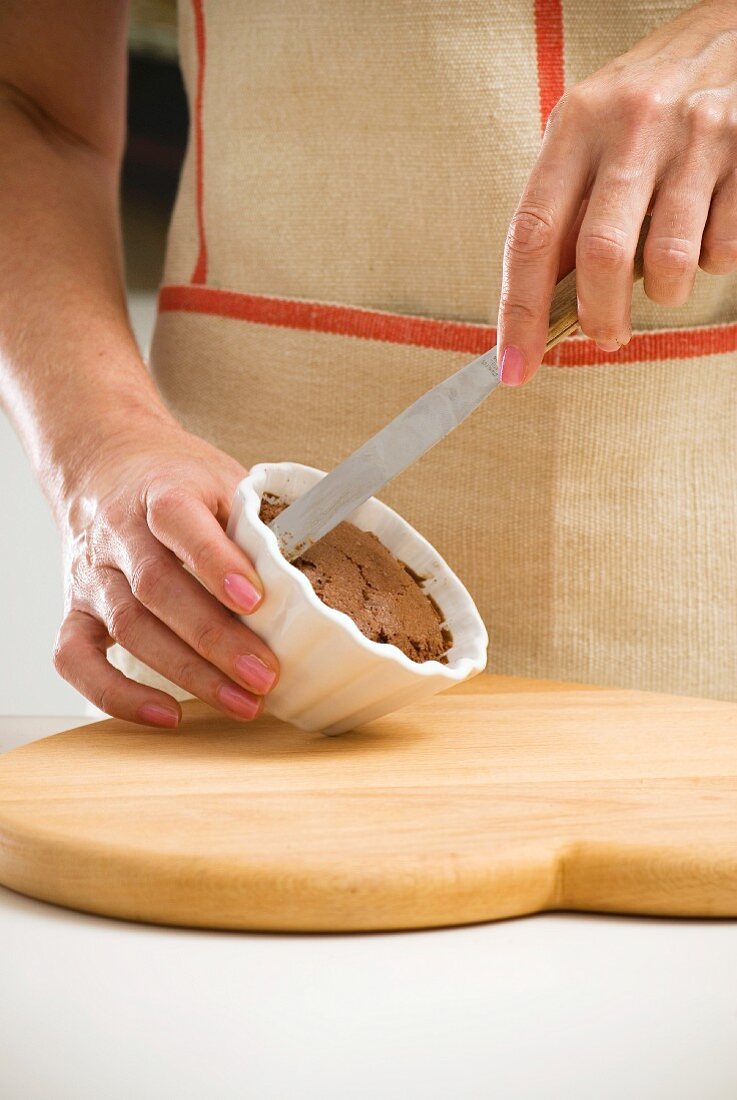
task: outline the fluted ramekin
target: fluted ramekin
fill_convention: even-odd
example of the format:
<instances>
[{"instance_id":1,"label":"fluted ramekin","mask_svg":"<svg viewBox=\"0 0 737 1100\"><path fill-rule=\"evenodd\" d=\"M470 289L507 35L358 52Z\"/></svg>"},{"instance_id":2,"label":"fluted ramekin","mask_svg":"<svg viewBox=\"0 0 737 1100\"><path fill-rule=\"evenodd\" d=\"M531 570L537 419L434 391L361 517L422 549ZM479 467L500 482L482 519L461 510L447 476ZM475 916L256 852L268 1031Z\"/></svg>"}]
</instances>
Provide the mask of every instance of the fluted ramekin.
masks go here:
<instances>
[{"instance_id":1,"label":"fluted ramekin","mask_svg":"<svg viewBox=\"0 0 737 1100\"><path fill-rule=\"evenodd\" d=\"M391 644L375 642L365 637L348 616L325 605L314 592L307 578L281 555L274 533L258 518L262 495L269 494L291 503L325 475L322 471L292 462L256 464L236 490L227 533L248 555L262 580L266 595L258 610L242 619L267 642L280 661L281 673L277 687L266 697L266 711L304 730L337 735L467 679L485 669L489 635L468 591L433 547L397 513L373 497L348 517L357 527L373 532L397 558L427 580L424 586L441 611L454 639L445 664L435 660L416 663Z\"/></svg>"}]
</instances>

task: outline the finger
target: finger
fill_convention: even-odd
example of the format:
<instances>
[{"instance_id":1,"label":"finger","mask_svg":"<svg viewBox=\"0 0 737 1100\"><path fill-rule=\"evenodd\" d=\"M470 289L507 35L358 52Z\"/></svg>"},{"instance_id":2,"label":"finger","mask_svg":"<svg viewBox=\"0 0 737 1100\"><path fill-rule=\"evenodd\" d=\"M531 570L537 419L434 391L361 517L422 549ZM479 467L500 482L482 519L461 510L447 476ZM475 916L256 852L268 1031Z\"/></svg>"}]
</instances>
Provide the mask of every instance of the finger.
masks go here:
<instances>
[{"instance_id":1,"label":"finger","mask_svg":"<svg viewBox=\"0 0 737 1100\"><path fill-rule=\"evenodd\" d=\"M500 357L502 383L516 386L529 380L537 370L544 353L547 336L551 298L559 269L563 244L581 206L589 171L589 157L582 142L572 142L553 129L546 141L509 228L505 246L498 328L498 350Z\"/></svg>"},{"instance_id":2,"label":"finger","mask_svg":"<svg viewBox=\"0 0 737 1100\"><path fill-rule=\"evenodd\" d=\"M136 545L120 562L120 567L136 600L174 633L192 650L227 675L257 694L265 694L276 684L279 668L277 658L254 632L237 620L192 576L185 571L179 561L148 535L147 540Z\"/></svg>"},{"instance_id":3,"label":"finger","mask_svg":"<svg viewBox=\"0 0 737 1100\"><path fill-rule=\"evenodd\" d=\"M570 272L575 266L576 246L579 233L588 205L588 198L585 198L581 204L574 221L563 239L561 247L559 266L556 278L556 283Z\"/></svg>"},{"instance_id":4,"label":"finger","mask_svg":"<svg viewBox=\"0 0 737 1100\"><path fill-rule=\"evenodd\" d=\"M708 170L708 162L702 159L701 164L688 171L681 167L666 176L659 188L654 204L651 223L644 248L644 286L647 296L656 303L672 306L683 305L690 295L698 266L702 238L707 220L716 175Z\"/></svg>"},{"instance_id":5,"label":"finger","mask_svg":"<svg viewBox=\"0 0 737 1100\"><path fill-rule=\"evenodd\" d=\"M615 351L630 340L631 333L631 307L634 258L640 230L652 196L652 180L638 168L634 169L617 163L602 164L594 184L578 238L576 256L578 311L581 330L606 351Z\"/></svg>"},{"instance_id":6,"label":"finger","mask_svg":"<svg viewBox=\"0 0 737 1100\"><path fill-rule=\"evenodd\" d=\"M169 680L215 708L241 720L250 721L262 713L263 698L245 690L230 680L195 652L136 600L124 576L111 570L104 592L100 594L94 609L104 623L110 636L132 655Z\"/></svg>"},{"instance_id":7,"label":"finger","mask_svg":"<svg viewBox=\"0 0 737 1100\"><path fill-rule=\"evenodd\" d=\"M737 271L737 170L730 173L718 186L713 197L702 241L700 265L704 270L713 274L729 274Z\"/></svg>"},{"instance_id":8,"label":"finger","mask_svg":"<svg viewBox=\"0 0 737 1100\"><path fill-rule=\"evenodd\" d=\"M186 491L168 488L150 496L146 502L148 526L154 536L186 566L218 600L237 613L247 614L254 610L263 597L262 585L250 561L239 547L229 539L217 519L200 498Z\"/></svg>"},{"instance_id":9,"label":"finger","mask_svg":"<svg viewBox=\"0 0 737 1100\"><path fill-rule=\"evenodd\" d=\"M138 683L111 666L107 658L108 633L102 623L85 612L73 610L66 617L59 632L54 653L54 664L57 671L66 681L97 707L109 715L128 721L170 728L176 727L181 719L181 709L177 701L164 692Z\"/></svg>"}]
</instances>

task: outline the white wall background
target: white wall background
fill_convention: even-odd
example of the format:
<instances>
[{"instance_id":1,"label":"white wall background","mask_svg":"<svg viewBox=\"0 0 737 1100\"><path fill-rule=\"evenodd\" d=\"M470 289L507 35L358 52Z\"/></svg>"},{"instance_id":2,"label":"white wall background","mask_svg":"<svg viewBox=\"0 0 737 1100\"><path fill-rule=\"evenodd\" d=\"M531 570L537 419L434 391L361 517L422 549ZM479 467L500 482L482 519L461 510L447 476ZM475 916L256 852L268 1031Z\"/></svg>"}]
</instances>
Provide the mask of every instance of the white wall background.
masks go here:
<instances>
[{"instance_id":1,"label":"white wall background","mask_svg":"<svg viewBox=\"0 0 737 1100\"><path fill-rule=\"evenodd\" d=\"M0 530L0 714L65 715L84 715L85 701L58 677L52 665L52 650L61 617L63 600L59 550L56 530L44 498L31 473L25 454L7 418L0 412L0 496L2 520ZM155 313L155 294L135 293L130 296L131 318L141 347L147 351Z\"/></svg>"}]
</instances>

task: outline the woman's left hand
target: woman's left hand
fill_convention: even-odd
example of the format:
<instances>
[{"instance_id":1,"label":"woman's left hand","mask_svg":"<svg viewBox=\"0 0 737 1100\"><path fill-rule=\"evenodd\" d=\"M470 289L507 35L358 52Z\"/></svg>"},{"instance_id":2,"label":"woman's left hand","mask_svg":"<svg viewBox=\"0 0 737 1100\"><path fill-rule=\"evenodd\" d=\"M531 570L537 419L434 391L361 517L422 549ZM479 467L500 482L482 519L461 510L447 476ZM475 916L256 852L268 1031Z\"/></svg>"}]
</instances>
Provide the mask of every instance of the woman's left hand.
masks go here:
<instances>
[{"instance_id":1,"label":"woman's left hand","mask_svg":"<svg viewBox=\"0 0 737 1100\"><path fill-rule=\"evenodd\" d=\"M645 293L655 302L673 307L684 303L690 294L698 266L716 275L737 272L737 3L732 0L707 0L664 26L565 94L551 114L539 156L510 226L506 242L498 340L503 383L517 386L533 377L544 353L551 297L556 280L576 265L580 328L605 351L616 351L631 339L632 261L644 215L652 211L652 222L644 249Z\"/></svg>"}]
</instances>

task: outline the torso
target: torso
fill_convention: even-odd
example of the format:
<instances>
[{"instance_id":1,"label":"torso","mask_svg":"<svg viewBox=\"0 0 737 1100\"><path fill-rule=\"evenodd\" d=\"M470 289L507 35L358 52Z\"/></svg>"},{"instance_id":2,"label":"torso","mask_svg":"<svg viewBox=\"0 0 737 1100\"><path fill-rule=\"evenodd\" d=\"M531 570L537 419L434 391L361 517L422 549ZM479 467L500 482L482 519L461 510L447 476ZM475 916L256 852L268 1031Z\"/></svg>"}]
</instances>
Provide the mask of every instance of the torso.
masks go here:
<instances>
[{"instance_id":1,"label":"torso","mask_svg":"<svg viewBox=\"0 0 737 1100\"><path fill-rule=\"evenodd\" d=\"M564 85L574 84L688 4L635 2L601 5L564 0L560 25L557 3L468 0L449 5L412 0L254 2L182 0L182 60L192 107L192 138L173 222L152 365L165 399L184 424L247 463L291 458L328 469L429 386L493 343L506 227L539 146L543 118ZM633 343L621 357L604 357L583 338L569 341L523 392L501 392L383 494L442 551L470 588L491 631L493 671L737 698L737 280L699 275L692 302L683 310L665 310L635 295Z\"/></svg>"}]
</instances>

